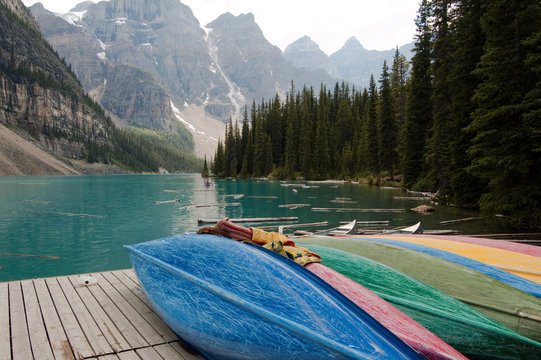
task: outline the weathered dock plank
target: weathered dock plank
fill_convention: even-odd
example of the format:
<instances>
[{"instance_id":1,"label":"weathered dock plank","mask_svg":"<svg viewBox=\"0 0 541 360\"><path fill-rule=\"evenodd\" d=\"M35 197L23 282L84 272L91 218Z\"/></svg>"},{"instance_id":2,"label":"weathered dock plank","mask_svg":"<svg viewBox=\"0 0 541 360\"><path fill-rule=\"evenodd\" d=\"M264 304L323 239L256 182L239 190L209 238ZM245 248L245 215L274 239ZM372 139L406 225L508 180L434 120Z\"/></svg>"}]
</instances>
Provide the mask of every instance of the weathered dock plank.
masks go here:
<instances>
[{"instance_id":1,"label":"weathered dock plank","mask_svg":"<svg viewBox=\"0 0 541 360\"><path fill-rule=\"evenodd\" d=\"M33 282L31 280L21 281L21 284L23 293L27 324L29 333L29 337L33 354L39 354L40 359L47 360L54 360L54 356L50 345L42 318L37 296L35 291Z\"/></svg>"},{"instance_id":2,"label":"weathered dock plank","mask_svg":"<svg viewBox=\"0 0 541 360\"><path fill-rule=\"evenodd\" d=\"M109 290L110 286L105 279L98 274L93 274L92 276L97 279L98 283L87 287L83 285L93 295L97 302L97 306L101 307L121 334L124 339L126 340L128 345L121 350L125 350L127 348L132 349L134 348L148 346L149 342L144 338L125 315L121 308L122 304L116 301L116 298L110 294ZM76 278L71 278L73 284Z\"/></svg>"},{"instance_id":3,"label":"weathered dock plank","mask_svg":"<svg viewBox=\"0 0 541 360\"><path fill-rule=\"evenodd\" d=\"M66 334L69 340L69 344L76 359L82 359L93 356L95 355L80 326L76 318L68 301L65 296L56 278L49 278L44 280L52 297L53 303Z\"/></svg>"},{"instance_id":4,"label":"weathered dock plank","mask_svg":"<svg viewBox=\"0 0 541 360\"><path fill-rule=\"evenodd\" d=\"M89 289L92 288L96 288L96 285L88 286L78 284L76 277L67 277L67 279L75 291L79 296L81 301L86 307L90 316L96 324L97 329L94 328L93 333L100 337L101 333L110 347L104 345L103 348L102 353L110 353L112 349L116 353L121 351L130 349L131 347L105 311L104 307L96 301ZM85 318L85 321L90 321Z\"/></svg>"},{"instance_id":5,"label":"weathered dock plank","mask_svg":"<svg viewBox=\"0 0 541 360\"><path fill-rule=\"evenodd\" d=\"M56 359L62 359L71 360L75 359L74 355L71 349L67 336L57 312L50 293L45 281L45 279L37 279L33 281L39 301L42 315L45 327L46 328L53 353Z\"/></svg>"},{"instance_id":6,"label":"weathered dock plank","mask_svg":"<svg viewBox=\"0 0 541 360\"><path fill-rule=\"evenodd\" d=\"M116 305L118 314L123 316L129 323L129 327L127 326L130 338L137 340L140 344L133 346L134 348L139 347L147 346L150 344L162 343L164 340L149 324L122 296L101 274L93 274L98 280L98 284Z\"/></svg>"},{"instance_id":7,"label":"weathered dock plank","mask_svg":"<svg viewBox=\"0 0 541 360\"><path fill-rule=\"evenodd\" d=\"M0 360L7 360L11 359L10 342L10 333L9 310L9 302L8 287L8 283L0 283Z\"/></svg>"},{"instance_id":8,"label":"weathered dock plank","mask_svg":"<svg viewBox=\"0 0 541 360\"><path fill-rule=\"evenodd\" d=\"M82 284L77 275L0 283L0 360L27 359L80 360L201 360L202 357L192 352L151 309L132 269L90 274L98 282L90 285Z\"/></svg>"},{"instance_id":9,"label":"weathered dock plank","mask_svg":"<svg viewBox=\"0 0 541 360\"><path fill-rule=\"evenodd\" d=\"M139 315L133 318L127 315L134 322L141 323L139 317L145 320L152 329L147 329L145 324L145 331L150 332L155 340L153 343L168 342L178 339L171 329L162 321L150 307L145 296L140 289L138 282L135 282L130 278L126 276L125 272L119 271L114 272L101 273L104 278L108 279L110 284L115 288L124 300L118 299L118 303L122 303L122 308L129 313L136 311ZM149 342L152 337L145 337ZM154 332L159 336L155 337ZM138 328L140 331L144 328ZM131 270L129 273L134 274Z\"/></svg>"},{"instance_id":10,"label":"weathered dock plank","mask_svg":"<svg viewBox=\"0 0 541 360\"><path fill-rule=\"evenodd\" d=\"M86 307L71 284L67 277L58 277L57 279L60 286L66 297L81 328L92 348L95 355L103 355L115 352L108 342L106 338L94 320L90 311Z\"/></svg>"},{"instance_id":11,"label":"weathered dock plank","mask_svg":"<svg viewBox=\"0 0 541 360\"><path fill-rule=\"evenodd\" d=\"M11 283L9 287L9 298L10 320L11 328L12 358L16 360L21 359L33 359L33 355L32 353L26 320L26 315L24 309L24 304L21 284L17 282L18 283Z\"/></svg>"}]
</instances>

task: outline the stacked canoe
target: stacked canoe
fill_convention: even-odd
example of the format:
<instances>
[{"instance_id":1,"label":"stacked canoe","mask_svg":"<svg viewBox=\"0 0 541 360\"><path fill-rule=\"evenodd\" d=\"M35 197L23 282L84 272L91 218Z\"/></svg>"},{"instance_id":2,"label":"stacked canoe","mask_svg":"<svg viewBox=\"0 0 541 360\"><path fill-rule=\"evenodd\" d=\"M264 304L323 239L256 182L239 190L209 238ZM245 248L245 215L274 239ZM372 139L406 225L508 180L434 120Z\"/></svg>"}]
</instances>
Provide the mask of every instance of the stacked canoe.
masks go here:
<instances>
[{"instance_id":1,"label":"stacked canoe","mask_svg":"<svg viewBox=\"0 0 541 360\"><path fill-rule=\"evenodd\" d=\"M295 242L322 257L322 262L301 266L286 257L256 245L243 243L219 236L190 234L151 241L127 247L134 267L151 305L176 333L207 359L325 359L329 358L380 359L541 359L541 252L532 246L485 239L384 234L376 236L302 237Z\"/></svg>"}]
</instances>

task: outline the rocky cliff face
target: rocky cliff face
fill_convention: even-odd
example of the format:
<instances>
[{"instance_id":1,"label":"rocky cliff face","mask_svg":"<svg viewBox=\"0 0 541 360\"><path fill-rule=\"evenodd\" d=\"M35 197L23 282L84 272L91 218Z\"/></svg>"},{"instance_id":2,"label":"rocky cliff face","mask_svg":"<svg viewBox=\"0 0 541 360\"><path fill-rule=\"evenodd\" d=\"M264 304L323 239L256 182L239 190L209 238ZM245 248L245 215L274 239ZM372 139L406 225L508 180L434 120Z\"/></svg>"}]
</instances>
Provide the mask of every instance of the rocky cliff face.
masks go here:
<instances>
[{"instance_id":1,"label":"rocky cliff face","mask_svg":"<svg viewBox=\"0 0 541 360\"><path fill-rule=\"evenodd\" d=\"M169 130L176 123L175 116L170 105L171 101L165 90L156 80L153 75L140 69L130 65L117 65L107 74L107 82L104 87L103 96L101 102L104 108L119 117L128 121L127 125L142 127L146 127L160 130L165 129Z\"/></svg>"},{"instance_id":2,"label":"rocky cliff face","mask_svg":"<svg viewBox=\"0 0 541 360\"><path fill-rule=\"evenodd\" d=\"M68 62L86 91L89 92L93 89L103 85L106 74L111 70L112 64L103 56L104 46L95 36L86 32L82 27L78 27L59 17L45 9L40 2L31 7L31 12L40 25L42 34L58 53L63 58ZM79 8L80 12L86 10ZM86 5L92 5L92 3Z\"/></svg>"},{"instance_id":3,"label":"rocky cliff face","mask_svg":"<svg viewBox=\"0 0 541 360\"><path fill-rule=\"evenodd\" d=\"M75 76L42 38L28 12L19 1L7 0L0 0L0 83L0 123L22 130L30 134L44 147L61 156L80 159L85 157L85 142L90 142L103 145L106 141L109 125L103 116L96 112L91 101L84 96L84 91ZM14 6L23 16L19 16L11 10Z\"/></svg>"},{"instance_id":4,"label":"rocky cliff face","mask_svg":"<svg viewBox=\"0 0 541 360\"><path fill-rule=\"evenodd\" d=\"M59 18L36 5L31 8L49 42L70 63L86 90L103 99L102 84L107 81L111 66L129 64L153 75L166 91L174 104L181 111L190 105L204 108L205 112L213 118L227 122L231 116L239 118L246 104L251 105L252 99L272 98L277 92L283 94L289 87L292 80L299 86L306 84L318 87L321 83L332 84L336 81L323 71L300 70L284 59L279 49L267 41L251 14L236 16L226 14L202 28L190 9L177 0L113 0L81 6L63 17L73 23L60 23ZM117 94L117 100L123 97ZM124 121L133 122L130 118Z\"/></svg>"},{"instance_id":5,"label":"rocky cliff face","mask_svg":"<svg viewBox=\"0 0 541 360\"><path fill-rule=\"evenodd\" d=\"M289 88L292 81L299 87L304 85L318 87L322 84L332 85L337 81L324 71L297 68L283 57L280 49L267 41L259 27L256 23L252 14L243 14L235 17L231 13L227 13L205 26L209 30L208 43L216 54L217 62L226 77L239 88L241 92L248 101L272 98L275 94L284 95Z\"/></svg>"},{"instance_id":6,"label":"rocky cliff face","mask_svg":"<svg viewBox=\"0 0 541 360\"><path fill-rule=\"evenodd\" d=\"M103 84L110 80L109 75L116 73L111 69L118 65L129 64L153 75L165 90L177 108L182 109L186 104L207 105L211 114L220 117L230 113L231 105L227 96L229 87L221 75L213 71L215 67L209 54L205 33L189 8L176 0L147 1L143 0L113 0L78 7L78 18L75 12L65 16L71 23L35 5L31 8L49 42L72 66L86 90L101 97ZM170 123L172 119L151 120L161 123ZM159 104L167 103L166 98L159 98ZM137 122L137 120L122 118L127 122ZM115 97L119 99L126 96L118 93ZM121 118L123 114L114 114Z\"/></svg>"}]
</instances>

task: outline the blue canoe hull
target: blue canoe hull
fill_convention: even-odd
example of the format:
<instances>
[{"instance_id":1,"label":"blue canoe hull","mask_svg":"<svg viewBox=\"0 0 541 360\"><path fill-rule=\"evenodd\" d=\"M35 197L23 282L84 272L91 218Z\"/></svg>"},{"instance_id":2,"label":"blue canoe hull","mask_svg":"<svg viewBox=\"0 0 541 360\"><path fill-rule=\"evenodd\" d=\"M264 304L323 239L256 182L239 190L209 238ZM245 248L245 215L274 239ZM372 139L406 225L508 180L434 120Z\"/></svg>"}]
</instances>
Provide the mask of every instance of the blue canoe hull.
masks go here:
<instances>
[{"instance_id":1,"label":"blue canoe hull","mask_svg":"<svg viewBox=\"0 0 541 360\"><path fill-rule=\"evenodd\" d=\"M369 315L319 278L287 258L261 248L218 236L193 234L166 238L125 247L129 250L132 263L146 295L155 310L177 335L209 359L417 359L422 357Z\"/></svg>"}]
</instances>

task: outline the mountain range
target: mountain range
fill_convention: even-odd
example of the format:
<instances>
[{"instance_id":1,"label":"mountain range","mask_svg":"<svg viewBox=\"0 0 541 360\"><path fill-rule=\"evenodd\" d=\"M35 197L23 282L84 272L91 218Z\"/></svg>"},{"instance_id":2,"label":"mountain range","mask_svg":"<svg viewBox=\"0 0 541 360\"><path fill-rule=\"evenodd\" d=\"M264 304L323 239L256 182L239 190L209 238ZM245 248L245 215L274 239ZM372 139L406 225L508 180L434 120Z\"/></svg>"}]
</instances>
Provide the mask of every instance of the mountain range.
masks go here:
<instances>
[{"instance_id":1,"label":"mountain range","mask_svg":"<svg viewBox=\"0 0 541 360\"><path fill-rule=\"evenodd\" d=\"M218 139L224 135L225 124L230 118L241 121L244 107L278 95L283 97L293 82L297 88L304 86L319 88L322 84L331 88L338 82L344 81L358 88L367 86L371 74L378 78L385 59L390 65L396 49L385 51L365 50L356 38L349 39L341 50L328 56L307 36L295 41L283 51L267 41L252 14L233 15L227 12L205 26L200 25L190 8L177 0L112 0L95 3L89 1L81 3L66 14L54 14L38 3L30 8L45 38L73 70L86 92L104 108L119 127L134 126L167 131L181 123L193 133L196 154L212 156ZM410 58L412 43L400 48L401 53Z\"/></svg>"}]
</instances>

